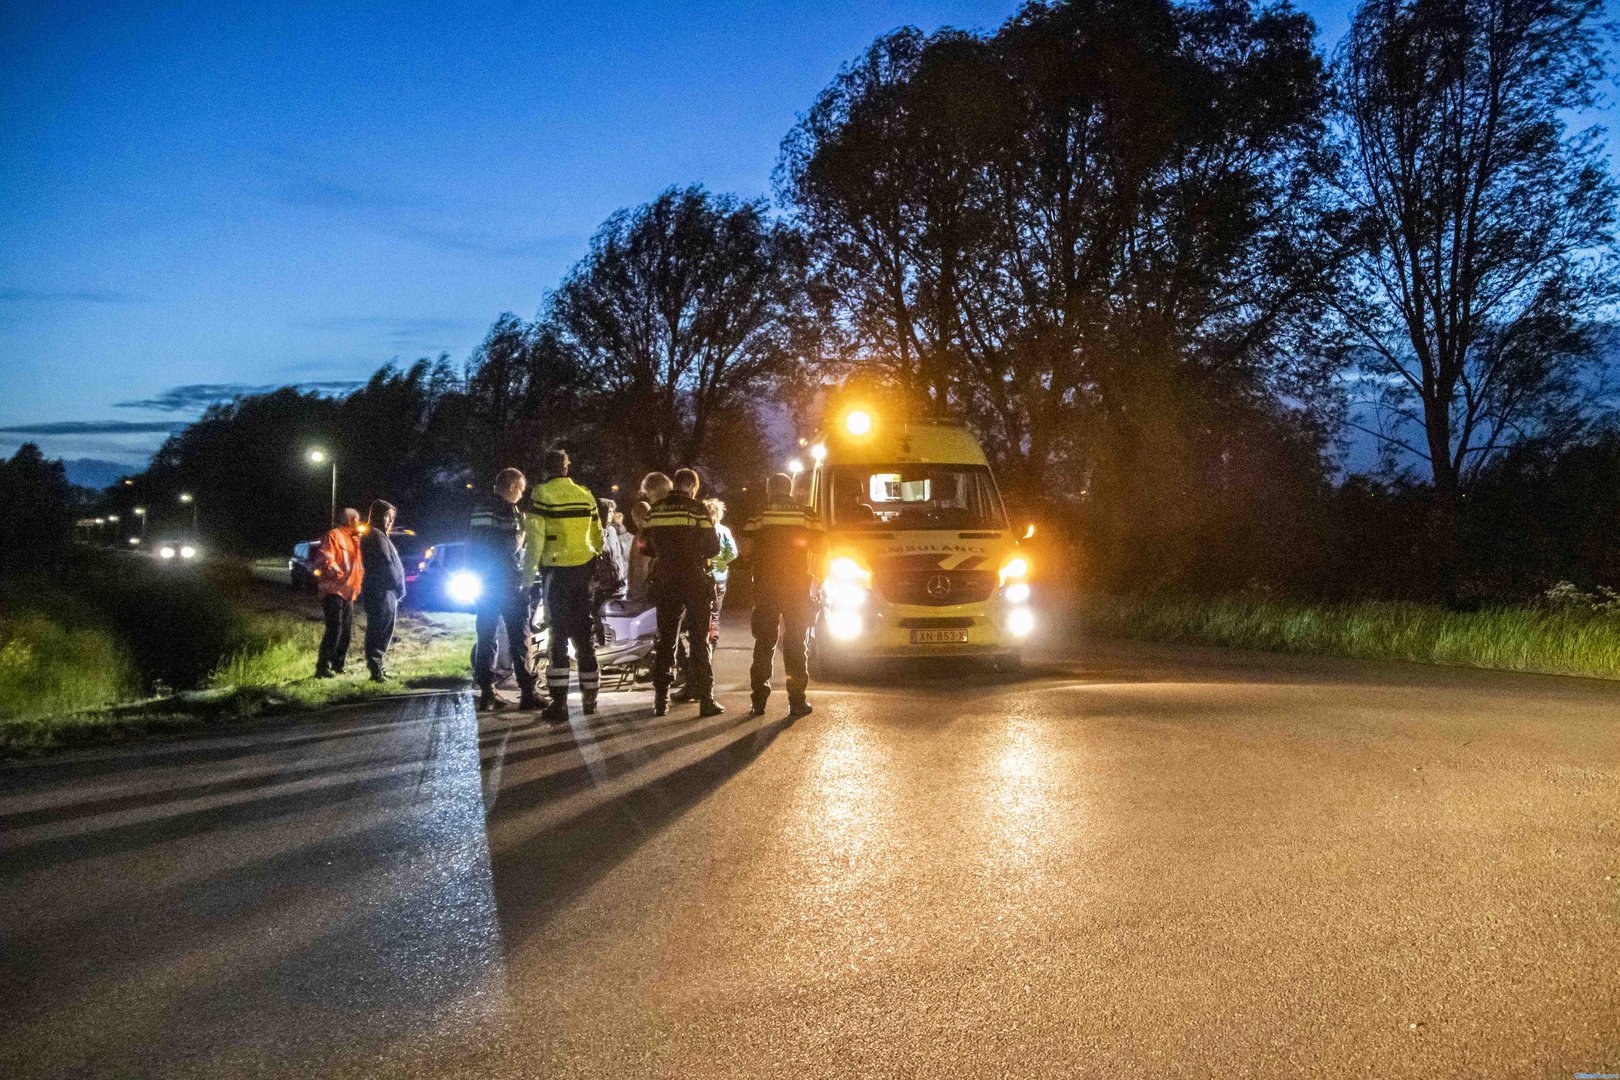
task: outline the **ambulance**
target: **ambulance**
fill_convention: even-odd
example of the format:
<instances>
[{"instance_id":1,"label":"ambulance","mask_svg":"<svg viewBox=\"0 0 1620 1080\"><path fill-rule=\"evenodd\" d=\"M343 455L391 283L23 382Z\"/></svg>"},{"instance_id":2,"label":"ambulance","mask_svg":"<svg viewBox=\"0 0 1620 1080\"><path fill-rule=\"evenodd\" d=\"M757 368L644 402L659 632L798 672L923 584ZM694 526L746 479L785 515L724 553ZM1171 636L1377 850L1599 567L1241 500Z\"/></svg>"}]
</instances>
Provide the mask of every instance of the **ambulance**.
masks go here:
<instances>
[{"instance_id":1,"label":"ambulance","mask_svg":"<svg viewBox=\"0 0 1620 1080\"><path fill-rule=\"evenodd\" d=\"M1034 532L1021 533L1010 521L982 446L963 424L941 419L886 421L874 410L852 406L836 414L828 430L811 442L809 500L827 533L826 561L820 588L821 607L812 634L813 665L824 673L858 658L947 656L986 658L1005 668L1015 668L1037 621L1031 606L1030 560L1018 542Z\"/></svg>"}]
</instances>

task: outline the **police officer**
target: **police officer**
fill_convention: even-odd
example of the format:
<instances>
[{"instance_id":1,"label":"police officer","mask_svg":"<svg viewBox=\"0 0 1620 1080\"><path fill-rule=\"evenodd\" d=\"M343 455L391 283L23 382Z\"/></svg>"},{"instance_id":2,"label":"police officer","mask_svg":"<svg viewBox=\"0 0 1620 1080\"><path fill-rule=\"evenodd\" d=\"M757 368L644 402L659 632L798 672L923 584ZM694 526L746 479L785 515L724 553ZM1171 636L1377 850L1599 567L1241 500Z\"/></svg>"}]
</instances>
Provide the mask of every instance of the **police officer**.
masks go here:
<instances>
[{"instance_id":1,"label":"police officer","mask_svg":"<svg viewBox=\"0 0 1620 1080\"><path fill-rule=\"evenodd\" d=\"M708 717L724 713L723 707L713 699L713 678L708 632L715 590L709 562L721 551L718 535L706 508L696 498L699 480L692 469L681 469L673 476L673 491L653 506L642 534L653 558L649 592L657 610L657 631L654 661L654 716L666 714L678 633L685 633L690 659L689 688L700 703L700 716Z\"/></svg>"},{"instance_id":2,"label":"police officer","mask_svg":"<svg viewBox=\"0 0 1620 1080\"><path fill-rule=\"evenodd\" d=\"M481 691L477 708L489 711L507 705L494 692L494 665L499 624L504 620L511 661L521 690L520 709L539 709L545 704L536 693L530 650L527 590L524 572L525 532L524 513L519 507L527 482L521 471L509 467L498 472L490 495L482 496L473 509L468 536L468 563L481 578L482 588L476 603L476 640L472 658L473 676Z\"/></svg>"},{"instance_id":3,"label":"police officer","mask_svg":"<svg viewBox=\"0 0 1620 1080\"><path fill-rule=\"evenodd\" d=\"M543 574L544 602L551 640L547 684L551 702L542 717L555 725L567 722L567 698L570 675L570 643L577 661L583 711L587 716L596 712L599 684L592 620L591 588L596 559L603 550L604 536L594 495L569 477L570 460L564 450L554 448L544 456L545 481L531 492L525 579L531 581L537 568Z\"/></svg>"},{"instance_id":4,"label":"police officer","mask_svg":"<svg viewBox=\"0 0 1620 1080\"><path fill-rule=\"evenodd\" d=\"M808 681L807 634L814 614L811 593L814 568L824 547L824 533L812 510L792 499L792 479L784 472L767 477L767 505L743 526L742 551L752 562L754 585L754 608L751 622L754 642L750 679L753 715L763 715L770 692L774 650L780 633L791 717L801 717L813 711L806 699Z\"/></svg>"}]
</instances>

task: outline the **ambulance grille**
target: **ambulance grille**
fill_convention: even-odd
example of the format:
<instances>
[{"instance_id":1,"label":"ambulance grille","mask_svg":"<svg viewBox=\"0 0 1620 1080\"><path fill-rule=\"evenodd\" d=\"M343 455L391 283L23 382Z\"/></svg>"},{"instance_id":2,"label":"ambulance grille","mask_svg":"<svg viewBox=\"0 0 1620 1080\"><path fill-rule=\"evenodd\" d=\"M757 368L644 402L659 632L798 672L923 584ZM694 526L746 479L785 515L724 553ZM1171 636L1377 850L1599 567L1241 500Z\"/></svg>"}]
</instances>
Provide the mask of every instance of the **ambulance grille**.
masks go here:
<instances>
[{"instance_id":1,"label":"ambulance grille","mask_svg":"<svg viewBox=\"0 0 1620 1080\"><path fill-rule=\"evenodd\" d=\"M889 603L926 606L946 606L982 602L989 599L996 587L996 575L994 571L971 570L906 569L879 571L876 583L878 589Z\"/></svg>"}]
</instances>

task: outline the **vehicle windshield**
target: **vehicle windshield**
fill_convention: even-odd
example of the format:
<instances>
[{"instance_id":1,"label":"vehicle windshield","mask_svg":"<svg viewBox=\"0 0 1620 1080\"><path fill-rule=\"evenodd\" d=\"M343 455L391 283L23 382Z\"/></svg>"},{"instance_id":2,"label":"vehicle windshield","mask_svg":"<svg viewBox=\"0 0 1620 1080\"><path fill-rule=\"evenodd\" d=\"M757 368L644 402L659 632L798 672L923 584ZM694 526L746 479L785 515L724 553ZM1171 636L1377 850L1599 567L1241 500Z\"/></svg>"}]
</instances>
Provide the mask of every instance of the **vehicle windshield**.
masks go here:
<instances>
[{"instance_id":1,"label":"vehicle windshield","mask_svg":"<svg viewBox=\"0 0 1620 1080\"><path fill-rule=\"evenodd\" d=\"M834 466L828 469L832 526L843 529L1005 529L1005 515L987 467L980 465L928 464Z\"/></svg>"}]
</instances>

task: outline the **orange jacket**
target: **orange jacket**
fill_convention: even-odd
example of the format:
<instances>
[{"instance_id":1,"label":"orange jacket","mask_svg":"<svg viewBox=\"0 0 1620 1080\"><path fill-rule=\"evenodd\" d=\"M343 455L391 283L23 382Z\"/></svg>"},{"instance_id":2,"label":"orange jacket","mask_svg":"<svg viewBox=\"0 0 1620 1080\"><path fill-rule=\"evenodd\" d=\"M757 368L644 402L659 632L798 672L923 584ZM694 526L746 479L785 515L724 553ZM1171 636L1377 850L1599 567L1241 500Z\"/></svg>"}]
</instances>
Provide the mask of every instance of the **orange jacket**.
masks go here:
<instances>
[{"instance_id":1,"label":"orange jacket","mask_svg":"<svg viewBox=\"0 0 1620 1080\"><path fill-rule=\"evenodd\" d=\"M363 567L357 536L344 527L337 527L329 531L322 545L318 573L318 589L321 594L335 594L352 601L359 597L363 578Z\"/></svg>"}]
</instances>

